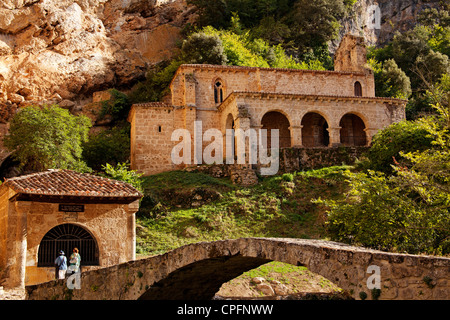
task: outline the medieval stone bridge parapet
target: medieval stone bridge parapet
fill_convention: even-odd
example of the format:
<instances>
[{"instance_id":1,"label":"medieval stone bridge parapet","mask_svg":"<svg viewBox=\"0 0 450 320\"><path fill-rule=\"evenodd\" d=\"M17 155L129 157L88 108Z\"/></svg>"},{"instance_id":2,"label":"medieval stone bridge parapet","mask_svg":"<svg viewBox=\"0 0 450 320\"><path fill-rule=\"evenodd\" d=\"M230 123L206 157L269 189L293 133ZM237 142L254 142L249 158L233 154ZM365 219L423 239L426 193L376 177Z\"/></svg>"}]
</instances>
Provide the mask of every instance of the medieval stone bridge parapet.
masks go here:
<instances>
[{"instance_id":1,"label":"medieval stone bridge parapet","mask_svg":"<svg viewBox=\"0 0 450 320\"><path fill-rule=\"evenodd\" d=\"M212 298L222 284L253 268L270 261L278 261L307 267L311 271L321 275L348 292L356 299L360 299L362 291L371 299L373 291L368 284L376 284L376 275L379 274L380 289L377 293L379 299L450 299L450 258L429 256L390 253L321 240L288 239L276 238L242 238L242 239L195 243L181 247L164 254L121 264L115 266L82 273L81 280L81 289L68 290L64 279L27 287L28 299L125 300L148 299L154 300L163 299L204 300Z\"/></svg>"}]
</instances>

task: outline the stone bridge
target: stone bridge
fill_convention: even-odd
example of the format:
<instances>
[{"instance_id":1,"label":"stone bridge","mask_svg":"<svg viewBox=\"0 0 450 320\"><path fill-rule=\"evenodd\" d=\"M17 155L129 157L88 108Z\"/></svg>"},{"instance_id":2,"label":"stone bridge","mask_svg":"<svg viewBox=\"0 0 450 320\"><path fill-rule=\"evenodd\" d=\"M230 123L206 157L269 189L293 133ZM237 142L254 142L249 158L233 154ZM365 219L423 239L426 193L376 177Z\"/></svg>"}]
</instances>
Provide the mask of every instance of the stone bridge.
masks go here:
<instances>
[{"instance_id":1,"label":"stone bridge","mask_svg":"<svg viewBox=\"0 0 450 320\"><path fill-rule=\"evenodd\" d=\"M306 267L311 271L323 276L351 294L356 299L360 299L362 291L366 294L368 299L372 299L375 291L368 287L368 283L376 285L376 278L378 274L380 281L377 294L380 299L450 299L450 258L390 253L319 240L268 238L242 238L242 239L195 243L181 247L164 254L121 264L115 266L82 273L81 280L81 289L68 290L65 280L57 280L27 287L28 299L125 300L145 299L150 300L164 299L169 300L204 300L211 299L223 284L249 270L271 261L277 261Z\"/></svg>"}]
</instances>

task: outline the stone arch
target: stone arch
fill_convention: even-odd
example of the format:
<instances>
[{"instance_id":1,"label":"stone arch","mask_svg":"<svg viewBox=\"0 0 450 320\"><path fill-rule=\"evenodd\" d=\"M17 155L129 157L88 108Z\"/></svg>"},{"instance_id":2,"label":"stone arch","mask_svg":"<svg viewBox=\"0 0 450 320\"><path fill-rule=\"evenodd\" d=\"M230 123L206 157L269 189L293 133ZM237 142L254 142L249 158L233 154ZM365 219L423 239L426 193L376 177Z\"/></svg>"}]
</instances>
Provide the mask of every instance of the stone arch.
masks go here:
<instances>
[{"instance_id":1,"label":"stone arch","mask_svg":"<svg viewBox=\"0 0 450 320\"><path fill-rule=\"evenodd\" d=\"M234 129L235 124L234 123L234 115L233 117L232 113L229 113L226 118L225 123L225 130L228 129Z\"/></svg>"},{"instance_id":2,"label":"stone arch","mask_svg":"<svg viewBox=\"0 0 450 320\"><path fill-rule=\"evenodd\" d=\"M4 181L5 178L10 178L18 175L19 173L17 169L20 163L16 160L14 158L12 154L10 154L2 160L0 163L0 181Z\"/></svg>"},{"instance_id":3,"label":"stone arch","mask_svg":"<svg viewBox=\"0 0 450 320\"><path fill-rule=\"evenodd\" d=\"M271 129L279 129L279 147L284 148L291 147L291 139L290 126L290 122L287 116L283 113L277 110L272 110L274 111L269 111L265 113L261 119L261 128L267 130L267 147L270 148L271 138Z\"/></svg>"},{"instance_id":4,"label":"stone arch","mask_svg":"<svg viewBox=\"0 0 450 320\"><path fill-rule=\"evenodd\" d=\"M305 147L320 147L329 146L330 138L328 130L329 126L327 121L325 117L317 112L313 111L307 113L303 116L301 124L302 128L302 145Z\"/></svg>"},{"instance_id":5,"label":"stone arch","mask_svg":"<svg viewBox=\"0 0 450 320\"><path fill-rule=\"evenodd\" d=\"M362 118L358 115L354 113L346 113L341 119L339 125L341 127L340 132L340 143L344 145L353 146L365 146L367 143L367 137L365 131L367 127L365 123Z\"/></svg>"},{"instance_id":6,"label":"stone arch","mask_svg":"<svg viewBox=\"0 0 450 320\"><path fill-rule=\"evenodd\" d=\"M363 92L361 83L358 81L357 80L354 84L354 95L357 96L363 96Z\"/></svg>"},{"instance_id":7,"label":"stone arch","mask_svg":"<svg viewBox=\"0 0 450 320\"><path fill-rule=\"evenodd\" d=\"M39 243L38 247L36 260L38 267L52 267L59 250L63 250L68 258L76 246L79 249L82 260L82 265L87 266L98 266L100 263L100 252L98 242L95 236L89 229L82 225L75 223L63 223L52 227L46 232Z\"/></svg>"},{"instance_id":8,"label":"stone arch","mask_svg":"<svg viewBox=\"0 0 450 320\"><path fill-rule=\"evenodd\" d=\"M370 276L369 267L378 266L384 280L379 299L402 299L404 293L411 297L413 293L425 299L436 297L443 299L449 299L447 280L450 258L385 252L323 240L267 238L242 238L238 239L195 243L183 246L161 255L140 259L101 269L84 272L80 290L73 290L72 300L86 300L121 299L126 300L145 299L179 299L184 300L211 299L223 283L233 279L236 275L271 261L278 261L298 266L305 266L310 271L322 276L348 292L355 298L361 298L362 291L370 298L371 290L367 284ZM55 298L64 299L67 288L64 279L26 287L29 300ZM442 282L443 286L436 290L426 286L416 280L431 275L437 283ZM414 280L408 288L404 288L401 284L410 279ZM96 288L95 292L91 289L94 284Z\"/></svg>"}]
</instances>

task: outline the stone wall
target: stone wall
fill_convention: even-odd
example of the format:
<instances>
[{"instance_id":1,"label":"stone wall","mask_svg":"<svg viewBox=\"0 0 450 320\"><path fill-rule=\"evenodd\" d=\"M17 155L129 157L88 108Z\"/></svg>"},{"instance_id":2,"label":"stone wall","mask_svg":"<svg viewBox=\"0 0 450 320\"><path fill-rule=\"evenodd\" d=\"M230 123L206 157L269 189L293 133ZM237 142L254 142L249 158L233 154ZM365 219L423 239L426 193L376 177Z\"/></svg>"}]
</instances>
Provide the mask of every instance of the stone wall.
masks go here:
<instances>
[{"instance_id":1,"label":"stone wall","mask_svg":"<svg viewBox=\"0 0 450 320\"><path fill-rule=\"evenodd\" d=\"M270 261L278 261L306 267L311 271L328 279L357 299L401 300L405 299L424 300L443 300L450 299L450 258L390 253L321 240L249 238L196 243L181 247L167 253L98 270L83 273L81 277L81 290L68 290L65 281L61 280L27 287L28 299L39 300L39 299L110 300L160 299L203 300L211 299L224 283L251 269ZM378 285L373 279L375 274L379 281Z\"/></svg>"},{"instance_id":2,"label":"stone wall","mask_svg":"<svg viewBox=\"0 0 450 320\"><path fill-rule=\"evenodd\" d=\"M134 105L129 117L131 125L131 167L140 172L153 174L185 167L183 166L178 166L171 161L171 152L173 148L178 142L171 142L172 133L177 129L186 127L185 118L190 116L190 112L195 112L195 110L189 110L173 107L163 104L154 104Z\"/></svg>"},{"instance_id":3,"label":"stone wall","mask_svg":"<svg viewBox=\"0 0 450 320\"><path fill-rule=\"evenodd\" d=\"M73 214L68 214L58 211L58 204L52 203L32 203L27 219L27 230L28 234L27 239L27 258L26 277L25 281L27 285L45 282L54 279L54 267L37 267L39 244L46 233L54 227L66 223L71 223L83 227L91 233L96 241L99 249L99 266L104 267L109 266L128 261L134 258L133 245L134 240L132 226L130 222L130 215L128 211L128 205L104 204L85 204L84 212ZM96 269L99 267L83 267L87 270L92 269Z\"/></svg>"},{"instance_id":4,"label":"stone wall","mask_svg":"<svg viewBox=\"0 0 450 320\"><path fill-rule=\"evenodd\" d=\"M317 169L330 166L343 165L350 165L354 164L355 160L360 159L368 149L368 147L350 147L340 146L342 147L326 148L285 148L280 150L280 168L279 173L292 172L306 170Z\"/></svg>"},{"instance_id":5,"label":"stone wall","mask_svg":"<svg viewBox=\"0 0 450 320\"><path fill-rule=\"evenodd\" d=\"M224 98L234 91L245 91L279 93L296 94L327 95L354 96L354 85L357 80L362 84L364 96L375 97L374 81L372 72L340 72L284 69L271 69L244 67L201 65L183 65L178 70L171 85L172 93L172 104L176 106L189 105L194 105L199 108L213 108L217 106L214 100L214 83L219 80L223 83Z\"/></svg>"}]
</instances>

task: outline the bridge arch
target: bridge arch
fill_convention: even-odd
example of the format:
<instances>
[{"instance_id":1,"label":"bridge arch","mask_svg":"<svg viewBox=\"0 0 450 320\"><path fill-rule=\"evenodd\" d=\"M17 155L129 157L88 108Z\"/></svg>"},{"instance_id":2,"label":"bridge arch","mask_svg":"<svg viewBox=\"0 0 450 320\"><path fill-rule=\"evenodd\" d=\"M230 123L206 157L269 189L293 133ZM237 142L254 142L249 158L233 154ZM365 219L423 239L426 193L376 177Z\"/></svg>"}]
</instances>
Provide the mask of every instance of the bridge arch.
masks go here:
<instances>
[{"instance_id":1,"label":"bridge arch","mask_svg":"<svg viewBox=\"0 0 450 320\"><path fill-rule=\"evenodd\" d=\"M363 291L370 299L372 290L367 286L369 278L372 274L368 271L371 265L379 268L381 283L380 299L406 299L408 294L410 299L449 299L449 284L447 280L450 268L450 258L389 253L320 240L264 238L246 238L240 239L197 243L184 246L161 255L83 273L81 279L81 289L71 292L71 299L87 299L91 300L112 299L134 300L139 299L165 299L202 300L211 299L219 289L221 284L248 270L270 261L278 261L306 267L311 271L328 279L358 299ZM57 297L64 299L67 288L63 279L27 287L28 299L51 299ZM431 279L434 287L426 285L423 278Z\"/></svg>"}]
</instances>

